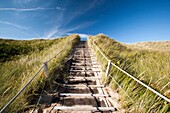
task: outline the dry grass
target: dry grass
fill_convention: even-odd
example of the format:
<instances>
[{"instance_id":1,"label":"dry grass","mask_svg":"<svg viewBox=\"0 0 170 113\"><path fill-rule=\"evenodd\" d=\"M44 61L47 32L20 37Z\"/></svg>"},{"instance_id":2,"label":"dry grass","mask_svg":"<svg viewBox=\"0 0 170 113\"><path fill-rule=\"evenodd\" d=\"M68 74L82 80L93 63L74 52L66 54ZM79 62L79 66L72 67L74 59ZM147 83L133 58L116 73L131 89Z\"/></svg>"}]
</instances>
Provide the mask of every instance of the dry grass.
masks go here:
<instances>
[{"instance_id":1,"label":"dry grass","mask_svg":"<svg viewBox=\"0 0 170 113\"><path fill-rule=\"evenodd\" d=\"M120 43L101 34L100 35L94 36L89 37L88 42L92 47L92 45L90 41L93 40L99 47L109 59L124 70L131 74L142 81L158 91L169 98L170 98L170 54L169 52L161 51L154 51L143 49L137 49L133 47L123 45ZM113 66L110 74L106 82L114 89L118 90L122 97L121 100L122 106L126 108L128 113L129 112L151 113L150 112L156 113L160 113L160 112L164 113L170 111L170 105L165 101L151 92L118 70L115 68ZM107 66L107 61L101 56L99 52L97 52L98 59L101 63L103 66L103 70L105 70ZM129 97L120 89L114 81L115 80L124 89L129 96Z\"/></svg>"},{"instance_id":2,"label":"dry grass","mask_svg":"<svg viewBox=\"0 0 170 113\"><path fill-rule=\"evenodd\" d=\"M127 46L138 49L145 49L149 50L164 51L170 51L170 41L162 41L158 42L141 42L132 44L128 44L125 46Z\"/></svg>"},{"instance_id":3,"label":"dry grass","mask_svg":"<svg viewBox=\"0 0 170 113\"><path fill-rule=\"evenodd\" d=\"M69 52L72 48L80 39L78 35L72 35L67 37L58 39L58 40L49 47L46 48L41 51L38 51L31 54L25 55L21 55L19 59L4 62L1 66L0 64L0 76L1 74L0 83L0 109L20 90L33 76L42 65L43 63L51 58L58 52L61 50L67 45L67 47L65 51L64 51L50 62L48 64L50 72L53 70L56 65L59 66L67 55L69 54ZM29 103L34 95L38 95L37 91L42 87L44 83L44 78L42 70L40 73L35 79L15 101L9 107L6 111L7 113L11 112L21 112L26 108L27 108ZM72 43L68 43L68 42L72 40ZM48 77L52 78L51 75Z\"/></svg>"}]
</instances>

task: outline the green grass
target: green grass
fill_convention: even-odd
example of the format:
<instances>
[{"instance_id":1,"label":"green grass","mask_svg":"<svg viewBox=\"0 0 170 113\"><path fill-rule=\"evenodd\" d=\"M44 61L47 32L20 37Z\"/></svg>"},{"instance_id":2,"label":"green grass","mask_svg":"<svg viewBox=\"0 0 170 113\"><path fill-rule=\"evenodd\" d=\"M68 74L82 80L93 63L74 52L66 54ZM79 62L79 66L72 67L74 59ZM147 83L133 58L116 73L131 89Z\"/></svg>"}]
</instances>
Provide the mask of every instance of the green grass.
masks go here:
<instances>
[{"instance_id":1,"label":"green grass","mask_svg":"<svg viewBox=\"0 0 170 113\"><path fill-rule=\"evenodd\" d=\"M45 40L37 41L36 43L36 40L32 41L16 41L17 45L22 45L22 42L25 43L29 42L30 43L25 45L33 48L32 50L26 53L25 52L20 54L16 59L15 54L14 56L14 60L10 59L9 61L8 59L0 65L0 76L1 74L0 83L0 109L21 89L33 76L38 70L42 65L43 63L53 57L56 53L60 51L66 46L66 50L64 51L53 59L52 61L48 63L49 70L50 76L46 79L52 80L53 76L55 76L53 73L55 68L58 67L62 67L63 63L63 61L73 47L75 45L79 42L80 38L78 35L72 35L70 36L53 40ZM46 80L45 79L42 70L40 73L35 79L21 94L8 108L6 111L7 113L12 112L22 112L24 109L29 107L29 104L31 100L34 96L38 95L39 89L41 89ZM12 41L13 44L10 45L14 45L15 41ZM68 43L68 42L72 40L72 43ZM11 57L9 58L13 58L13 56L8 55ZM39 48L43 47L42 48L44 49L37 49ZM11 46L8 47L11 48ZM35 47L32 46L34 45Z\"/></svg>"},{"instance_id":2,"label":"green grass","mask_svg":"<svg viewBox=\"0 0 170 113\"><path fill-rule=\"evenodd\" d=\"M129 46L127 46L105 36L101 34L100 35L94 36L90 36L88 39L88 44L92 46L91 41L92 39L110 60L111 59L113 63L120 67L140 80L153 88L162 94L170 98L170 83L169 85L170 79L170 53L162 50L163 51L155 51L143 49L139 49ZM117 89L119 93L120 93L122 97L120 103L121 101L122 106L129 112L154 113L158 113L162 112L163 113L170 112L170 104L165 101L148 90L121 72L117 69L112 66L111 72L109 76L110 77L105 78L105 82L110 85L113 89ZM103 58L99 52L95 53L97 54L98 59L101 63L103 68L103 72L106 69L107 65L107 61ZM123 89L123 90L119 88L115 82L116 81ZM124 89L129 96L129 98L123 91ZM133 101L130 100L132 99Z\"/></svg>"},{"instance_id":3,"label":"green grass","mask_svg":"<svg viewBox=\"0 0 170 113\"><path fill-rule=\"evenodd\" d=\"M16 40L4 39L0 39L0 62L4 62L7 61L12 60L19 58L20 55L30 54L34 52L38 52L43 50L44 49L49 47L53 44L58 42L61 39L46 40L42 39L32 40Z\"/></svg>"}]
</instances>

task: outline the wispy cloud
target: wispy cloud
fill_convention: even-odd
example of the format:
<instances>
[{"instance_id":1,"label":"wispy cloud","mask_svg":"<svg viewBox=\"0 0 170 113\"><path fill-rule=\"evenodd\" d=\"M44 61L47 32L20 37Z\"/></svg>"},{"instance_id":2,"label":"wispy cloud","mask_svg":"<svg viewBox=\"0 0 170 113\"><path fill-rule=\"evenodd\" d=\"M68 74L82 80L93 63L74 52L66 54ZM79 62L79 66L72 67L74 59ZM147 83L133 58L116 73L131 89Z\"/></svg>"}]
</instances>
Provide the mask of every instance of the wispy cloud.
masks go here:
<instances>
[{"instance_id":1,"label":"wispy cloud","mask_svg":"<svg viewBox=\"0 0 170 113\"><path fill-rule=\"evenodd\" d=\"M59 8L61 7L56 7L56 9L61 10L66 10L62 12L61 13L61 14L57 16L56 23L56 25L55 25L50 29L49 30L46 34L45 32L45 37L49 38L56 37L60 37L64 35L67 35L67 33L76 31L76 30L89 27L90 26L95 23L97 23L93 21L89 22L84 22L80 24L77 23L77 27L76 25L72 27L70 27L70 23L74 20L81 15L82 15L88 11L89 11L95 7L97 5L95 5L98 1L99 0L94 0L89 4L91 5L86 4L85 6L79 7L79 10L74 9L72 10L71 8L70 11L68 11L69 9Z\"/></svg>"},{"instance_id":2,"label":"wispy cloud","mask_svg":"<svg viewBox=\"0 0 170 113\"><path fill-rule=\"evenodd\" d=\"M64 24L66 25L72 22L72 20L73 20L80 16L81 15L85 14L86 13L96 7L96 5L98 2L98 0L93 0L90 4L83 6L80 8L78 9L80 10L76 10L74 11L69 15L66 16L69 17L65 22ZM65 18L64 16L63 18ZM68 10L69 10L69 9L68 8Z\"/></svg>"},{"instance_id":3,"label":"wispy cloud","mask_svg":"<svg viewBox=\"0 0 170 113\"><path fill-rule=\"evenodd\" d=\"M49 38L55 37L59 37L64 35L69 32L76 30L81 27L79 26L75 26L77 27L68 28L64 29L60 28L55 28L53 29L49 32L48 32L46 37Z\"/></svg>"},{"instance_id":4,"label":"wispy cloud","mask_svg":"<svg viewBox=\"0 0 170 113\"><path fill-rule=\"evenodd\" d=\"M54 28L47 33L46 36L47 38L51 38L52 36L58 32L59 32L59 28L57 27Z\"/></svg>"},{"instance_id":5,"label":"wispy cloud","mask_svg":"<svg viewBox=\"0 0 170 113\"><path fill-rule=\"evenodd\" d=\"M14 2L12 3L18 4L22 4L23 5L31 3L35 3L39 1L40 0L10 0Z\"/></svg>"},{"instance_id":6,"label":"wispy cloud","mask_svg":"<svg viewBox=\"0 0 170 113\"><path fill-rule=\"evenodd\" d=\"M81 24L73 27L65 28L61 28L58 26L57 28L57 26L50 30L46 35L47 38L58 37L60 37L64 35L68 35L68 33L74 31L78 29L86 28L89 24L90 23L83 23L85 24Z\"/></svg>"},{"instance_id":7,"label":"wispy cloud","mask_svg":"<svg viewBox=\"0 0 170 113\"><path fill-rule=\"evenodd\" d=\"M63 11L65 10L65 8L59 7L57 6L55 9Z\"/></svg>"},{"instance_id":8,"label":"wispy cloud","mask_svg":"<svg viewBox=\"0 0 170 113\"><path fill-rule=\"evenodd\" d=\"M12 11L25 12L31 11L44 10L51 10L55 9L59 10L63 10L65 9L60 7L52 8L47 8L41 7L38 7L34 8L0 8L0 11Z\"/></svg>"},{"instance_id":9,"label":"wispy cloud","mask_svg":"<svg viewBox=\"0 0 170 113\"><path fill-rule=\"evenodd\" d=\"M5 21L1 21L0 19L0 23L3 24L9 25L20 29L28 30L28 28L20 25L9 22Z\"/></svg>"},{"instance_id":10,"label":"wispy cloud","mask_svg":"<svg viewBox=\"0 0 170 113\"><path fill-rule=\"evenodd\" d=\"M21 3L25 4L33 1L37 1L35 0L12 0L16 3Z\"/></svg>"},{"instance_id":11,"label":"wispy cloud","mask_svg":"<svg viewBox=\"0 0 170 113\"><path fill-rule=\"evenodd\" d=\"M0 19L0 24L3 24L15 27L15 28L20 29L23 33L25 30L25 32L34 34L36 36L41 36L33 31L30 31L28 27L23 26L13 23L5 21L1 21Z\"/></svg>"}]
</instances>

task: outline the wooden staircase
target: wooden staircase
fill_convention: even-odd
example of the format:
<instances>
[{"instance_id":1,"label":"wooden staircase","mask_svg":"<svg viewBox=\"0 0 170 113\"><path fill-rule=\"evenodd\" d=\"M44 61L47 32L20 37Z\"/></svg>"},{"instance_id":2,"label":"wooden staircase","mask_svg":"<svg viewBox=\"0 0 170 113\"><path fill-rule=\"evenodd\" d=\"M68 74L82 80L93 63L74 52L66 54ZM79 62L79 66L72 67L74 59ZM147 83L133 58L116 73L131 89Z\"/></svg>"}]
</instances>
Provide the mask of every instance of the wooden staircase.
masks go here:
<instances>
[{"instance_id":1,"label":"wooden staircase","mask_svg":"<svg viewBox=\"0 0 170 113\"><path fill-rule=\"evenodd\" d=\"M91 113L95 112L108 113L116 111L112 104L109 100L111 99L110 95L107 92L104 85L101 85L101 79L100 81L101 75L102 73L99 65L96 60L92 50L89 48L85 42L81 42L75 49L72 59L73 59L71 66L69 73L70 72L69 80L67 84L64 84L65 89L64 92L60 93L59 96L62 102L61 103L54 107L53 111L59 112L70 113Z\"/></svg>"}]
</instances>

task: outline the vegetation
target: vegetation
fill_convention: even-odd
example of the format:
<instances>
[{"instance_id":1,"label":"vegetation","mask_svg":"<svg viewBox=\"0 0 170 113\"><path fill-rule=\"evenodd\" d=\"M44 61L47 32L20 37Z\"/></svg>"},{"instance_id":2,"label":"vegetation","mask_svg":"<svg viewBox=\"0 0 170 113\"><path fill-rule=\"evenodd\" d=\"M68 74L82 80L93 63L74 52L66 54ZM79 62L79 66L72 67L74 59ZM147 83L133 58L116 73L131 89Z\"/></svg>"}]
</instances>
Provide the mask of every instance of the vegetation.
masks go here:
<instances>
[{"instance_id":1,"label":"vegetation","mask_svg":"<svg viewBox=\"0 0 170 113\"><path fill-rule=\"evenodd\" d=\"M168 51L166 52L170 51L170 41L162 41L158 42L142 42L131 44L126 44L126 46L128 46L132 48L140 49L144 49L158 51Z\"/></svg>"},{"instance_id":2,"label":"vegetation","mask_svg":"<svg viewBox=\"0 0 170 113\"><path fill-rule=\"evenodd\" d=\"M20 55L36 52L40 51L46 48L51 46L53 44L59 41L57 40L59 39L49 40L40 39L34 40L18 40L4 39L0 39L0 62L6 62L4 61L14 60L14 58L16 59Z\"/></svg>"},{"instance_id":3,"label":"vegetation","mask_svg":"<svg viewBox=\"0 0 170 113\"><path fill-rule=\"evenodd\" d=\"M18 92L34 75L43 64L45 62L56 55L56 54L64 48L66 49L63 51L48 63L49 71L49 75L47 79L50 81L55 76L53 72L55 72L56 67L62 67L63 63L63 61L73 47L75 45L79 42L80 38L78 35L71 35L66 37L52 40L41 40L23 41L5 40L1 40L1 45L6 45L1 47L1 50L6 50L2 53L9 57L7 59L2 55L3 61L0 66L0 76L1 74L0 83L0 109ZM34 96L39 95L39 89L41 89L44 85L45 81L46 81L43 74L43 70L41 70L39 74L32 82L19 96L6 110L7 113L12 112L23 112L24 109L29 107L29 104L32 100ZM13 51L13 50L17 51L13 53L12 57L10 52Z\"/></svg>"},{"instance_id":4,"label":"vegetation","mask_svg":"<svg viewBox=\"0 0 170 113\"><path fill-rule=\"evenodd\" d=\"M143 82L150 86L162 94L167 97L170 98L170 63L170 53L166 51L155 51L144 49L140 49L125 45L122 44L114 40L109 38L104 35L100 34L96 36L90 36L88 39L88 44L96 50L95 46L93 46L91 41L93 40L94 42L108 58L112 60L112 62ZM118 91L121 95L122 96L120 101L123 107L126 108L127 112L144 113L163 113L170 112L170 104L147 89L114 67L112 65L112 68L108 77L104 78L104 82L108 84L114 89ZM104 71L106 70L107 64L108 63L104 57L97 51L96 53L97 55L98 60L100 61Z\"/></svg>"}]
</instances>

